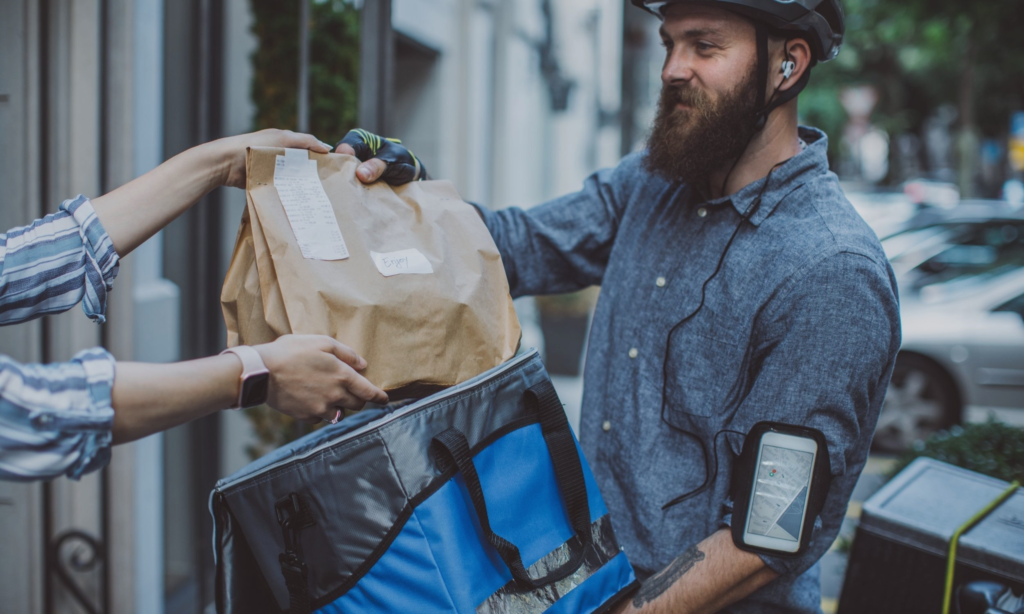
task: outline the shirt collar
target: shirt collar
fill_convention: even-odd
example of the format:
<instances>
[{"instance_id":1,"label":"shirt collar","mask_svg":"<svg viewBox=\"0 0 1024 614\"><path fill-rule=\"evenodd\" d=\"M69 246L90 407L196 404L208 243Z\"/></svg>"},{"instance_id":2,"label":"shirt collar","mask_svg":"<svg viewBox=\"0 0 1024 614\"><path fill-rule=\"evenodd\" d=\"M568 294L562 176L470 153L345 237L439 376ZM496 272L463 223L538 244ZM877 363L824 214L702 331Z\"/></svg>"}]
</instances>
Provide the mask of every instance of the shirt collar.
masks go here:
<instances>
[{"instance_id":1,"label":"shirt collar","mask_svg":"<svg viewBox=\"0 0 1024 614\"><path fill-rule=\"evenodd\" d=\"M755 205L760 194L761 205L748 220L756 226L773 213L782 199L797 188L814 178L828 171L827 146L827 136L821 131L815 128L801 126L797 129L799 137L808 144L806 148L774 170L770 175L770 182L761 196L762 188L768 177L762 178L747 185L732 195L705 201L704 205L714 207L729 202L742 217ZM697 190L701 197L706 197L702 190Z\"/></svg>"}]
</instances>

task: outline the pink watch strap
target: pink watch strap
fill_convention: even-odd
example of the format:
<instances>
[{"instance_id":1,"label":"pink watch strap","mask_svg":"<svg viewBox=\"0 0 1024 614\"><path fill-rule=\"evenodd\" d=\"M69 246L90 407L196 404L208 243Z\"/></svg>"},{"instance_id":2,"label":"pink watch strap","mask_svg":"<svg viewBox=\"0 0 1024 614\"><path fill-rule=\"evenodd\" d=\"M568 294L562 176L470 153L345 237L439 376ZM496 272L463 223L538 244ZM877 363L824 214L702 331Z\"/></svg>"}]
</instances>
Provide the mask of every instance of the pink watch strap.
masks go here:
<instances>
[{"instance_id":1,"label":"pink watch strap","mask_svg":"<svg viewBox=\"0 0 1024 614\"><path fill-rule=\"evenodd\" d=\"M267 369L258 351L249 346L242 345L226 349L220 354L231 353L237 356L241 361L243 366L243 370L239 380L239 395L232 409L239 409L241 406L242 384L248 376L267 372Z\"/></svg>"}]
</instances>

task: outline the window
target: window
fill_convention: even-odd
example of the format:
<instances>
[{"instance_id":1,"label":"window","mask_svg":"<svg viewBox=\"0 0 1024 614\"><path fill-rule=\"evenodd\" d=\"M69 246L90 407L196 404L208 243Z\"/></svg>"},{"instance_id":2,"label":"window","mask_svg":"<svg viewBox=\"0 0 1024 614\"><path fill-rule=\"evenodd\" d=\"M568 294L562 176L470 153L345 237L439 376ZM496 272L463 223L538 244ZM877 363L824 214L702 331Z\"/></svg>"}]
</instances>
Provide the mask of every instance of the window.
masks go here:
<instances>
[{"instance_id":1,"label":"window","mask_svg":"<svg viewBox=\"0 0 1024 614\"><path fill-rule=\"evenodd\" d=\"M1001 312L1014 312L1021 316L1024 320L1024 293L996 308L994 311Z\"/></svg>"},{"instance_id":2,"label":"window","mask_svg":"<svg viewBox=\"0 0 1024 614\"><path fill-rule=\"evenodd\" d=\"M966 281L971 278L991 278L1024 266L1024 221L1012 220L993 220L979 223L958 223L942 224L900 233L885 240L883 246L901 283L901 290L915 292L926 286Z\"/></svg>"}]
</instances>

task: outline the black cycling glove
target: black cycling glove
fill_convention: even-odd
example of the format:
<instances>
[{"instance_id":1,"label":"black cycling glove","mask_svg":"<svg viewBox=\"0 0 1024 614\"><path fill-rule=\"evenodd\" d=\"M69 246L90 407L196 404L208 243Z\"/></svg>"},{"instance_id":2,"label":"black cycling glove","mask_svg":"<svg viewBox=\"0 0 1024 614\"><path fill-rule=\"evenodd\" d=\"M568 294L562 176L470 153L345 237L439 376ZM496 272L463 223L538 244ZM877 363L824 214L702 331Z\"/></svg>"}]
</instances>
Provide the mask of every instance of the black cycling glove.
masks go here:
<instances>
[{"instance_id":1,"label":"black cycling glove","mask_svg":"<svg viewBox=\"0 0 1024 614\"><path fill-rule=\"evenodd\" d=\"M394 186L401 185L413 181L429 179L426 169L412 152L402 145L400 140L384 138L361 129L353 129L341 140L335 144L334 149L343 143L352 147L357 158L364 162L372 158L377 158L385 162L387 166L380 178Z\"/></svg>"}]
</instances>

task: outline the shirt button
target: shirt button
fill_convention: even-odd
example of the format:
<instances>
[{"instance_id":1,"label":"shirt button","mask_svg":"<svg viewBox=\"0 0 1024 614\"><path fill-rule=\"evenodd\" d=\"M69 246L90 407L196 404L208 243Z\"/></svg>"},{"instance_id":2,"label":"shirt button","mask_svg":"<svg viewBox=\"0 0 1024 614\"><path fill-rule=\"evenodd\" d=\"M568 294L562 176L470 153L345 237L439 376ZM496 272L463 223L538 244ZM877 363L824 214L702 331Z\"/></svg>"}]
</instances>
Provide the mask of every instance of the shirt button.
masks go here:
<instances>
[{"instance_id":1,"label":"shirt button","mask_svg":"<svg viewBox=\"0 0 1024 614\"><path fill-rule=\"evenodd\" d=\"M666 279L663 277L659 276L656 280L656 286L659 287L664 287L666 284Z\"/></svg>"},{"instance_id":2,"label":"shirt button","mask_svg":"<svg viewBox=\"0 0 1024 614\"><path fill-rule=\"evenodd\" d=\"M36 425L43 427L49 426L53 421L53 416L49 414L42 414L35 419Z\"/></svg>"},{"instance_id":3,"label":"shirt button","mask_svg":"<svg viewBox=\"0 0 1024 614\"><path fill-rule=\"evenodd\" d=\"M635 359L638 355L638 351L637 348L631 348L628 353L628 355L631 359Z\"/></svg>"},{"instance_id":4,"label":"shirt button","mask_svg":"<svg viewBox=\"0 0 1024 614\"><path fill-rule=\"evenodd\" d=\"M707 209L703 207L701 207L697 209L697 213L698 217L702 218L706 217L707 213Z\"/></svg>"},{"instance_id":5,"label":"shirt button","mask_svg":"<svg viewBox=\"0 0 1024 614\"><path fill-rule=\"evenodd\" d=\"M606 420L602 423L602 430L606 432L609 432L611 428L611 424L610 421Z\"/></svg>"}]
</instances>

